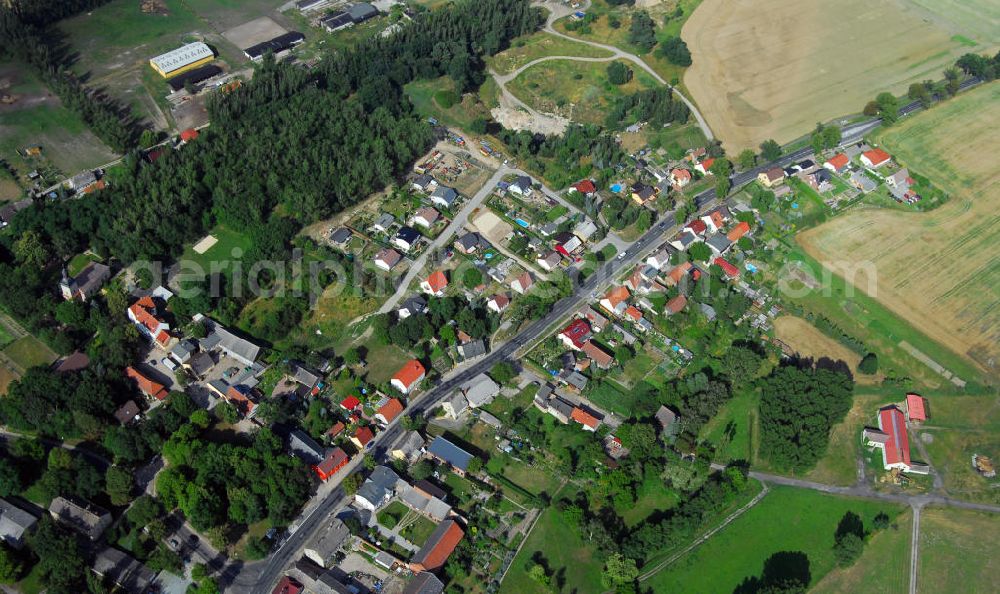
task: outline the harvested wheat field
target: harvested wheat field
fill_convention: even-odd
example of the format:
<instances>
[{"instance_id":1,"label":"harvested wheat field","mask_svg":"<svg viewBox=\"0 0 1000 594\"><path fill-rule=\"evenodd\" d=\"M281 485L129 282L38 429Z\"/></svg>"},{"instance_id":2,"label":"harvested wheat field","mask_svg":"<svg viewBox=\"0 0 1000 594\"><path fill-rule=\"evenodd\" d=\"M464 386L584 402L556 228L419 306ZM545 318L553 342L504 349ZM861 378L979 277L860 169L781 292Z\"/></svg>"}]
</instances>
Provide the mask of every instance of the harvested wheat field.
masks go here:
<instances>
[{"instance_id":1,"label":"harvested wheat field","mask_svg":"<svg viewBox=\"0 0 1000 594\"><path fill-rule=\"evenodd\" d=\"M881 134L882 145L903 164L923 173L952 196L949 203L925 214L873 209L857 209L800 234L796 239L814 257L836 272L855 266L871 270L855 275L854 284L936 341L972 361L995 378L1000 374L1000 240L1000 137L995 128L1000 119L1000 85L995 82L969 92L908 119Z\"/></svg>"},{"instance_id":2,"label":"harvested wheat field","mask_svg":"<svg viewBox=\"0 0 1000 594\"><path fill-rule=\"evenodd\" d=\"M808 0L793 3L786 0L705 0L685 24L681 35L690 48L694 60L683 79L713 131L731 152L748 147L755 148L768 137L786 143L810 131L816 123L857 112L880 91L905 92L909 83L930 78L939 79L942 71L970 48L969 39L958 34L954 26L903 0L840 0L836 2Z\"/></svg>"},{"instance_id":3,"label":"harvested wheat field","mask_svg":"<svg viewBox=\"0 0 1000 594\"><path fill-rule=\"evenodd\" d=\"M881 375L862 375L857 373L857 367L861 360L861 356L834 339L823 333L805 319L793 316L781 316L774 320L775 337L790 346L800 357L813 359L828 358L835 361L844 361L849 367L857 382L863 384L869 384L881 380Z\"/></svg>"}]
</instances>

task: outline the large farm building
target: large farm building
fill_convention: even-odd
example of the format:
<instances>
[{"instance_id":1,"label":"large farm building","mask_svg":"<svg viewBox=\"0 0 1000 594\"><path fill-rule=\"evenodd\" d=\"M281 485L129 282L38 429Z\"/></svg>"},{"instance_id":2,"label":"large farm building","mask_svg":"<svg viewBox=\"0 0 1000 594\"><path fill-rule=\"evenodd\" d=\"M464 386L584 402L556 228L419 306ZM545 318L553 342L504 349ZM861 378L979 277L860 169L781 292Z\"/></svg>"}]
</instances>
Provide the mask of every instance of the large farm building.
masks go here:
<instances>
[{"instance_id":1,"label":"large farm building","mask_svg":"<svg viewBox=\"0 0 1000 594\"><path fill-rule=\"evenodd\" d=\"M150 59L150 64L162 77L167 78L206 64L214 59L214 52L204 42L194 42L186 45L156 57Z\"/></svg>"}]
</instances>

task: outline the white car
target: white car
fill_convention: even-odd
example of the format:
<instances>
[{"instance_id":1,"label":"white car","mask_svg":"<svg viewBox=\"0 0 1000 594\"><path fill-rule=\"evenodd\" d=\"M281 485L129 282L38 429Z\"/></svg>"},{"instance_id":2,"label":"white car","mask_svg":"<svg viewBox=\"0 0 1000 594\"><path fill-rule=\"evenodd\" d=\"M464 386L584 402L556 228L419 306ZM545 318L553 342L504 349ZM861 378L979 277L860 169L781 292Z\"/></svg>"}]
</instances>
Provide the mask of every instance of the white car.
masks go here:
<instances>
[{"instance_id":1,"label":"white car","mask_svg":"<svg viewBox=\"0 0 1000 594\"><path fill-rule=\"evenodd\" d=\"M161 359L162 364L171 371L175 371L179 366L177 363L168 357Z\"/></svg>"}]
</instances>

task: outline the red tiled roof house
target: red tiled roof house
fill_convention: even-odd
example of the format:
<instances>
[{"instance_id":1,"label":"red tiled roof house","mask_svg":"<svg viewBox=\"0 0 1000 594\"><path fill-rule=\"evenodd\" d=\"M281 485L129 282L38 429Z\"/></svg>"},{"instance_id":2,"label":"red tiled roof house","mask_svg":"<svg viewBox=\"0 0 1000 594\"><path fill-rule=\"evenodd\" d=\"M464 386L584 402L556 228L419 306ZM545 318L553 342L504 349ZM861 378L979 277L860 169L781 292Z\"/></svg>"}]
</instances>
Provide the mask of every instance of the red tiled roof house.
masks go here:
<instances>
[{"instance_id":1,"label":"red tiled roof house","mask_svg":"<svg viewBox=\"0 0 1000 594\"><path fill-rule=\"evenodd\" d=\"M407 394L425 378L426 374L426 370L420 361L411 358L391 379L391 385L404 394Z\"/></svg>"}]
</instances>

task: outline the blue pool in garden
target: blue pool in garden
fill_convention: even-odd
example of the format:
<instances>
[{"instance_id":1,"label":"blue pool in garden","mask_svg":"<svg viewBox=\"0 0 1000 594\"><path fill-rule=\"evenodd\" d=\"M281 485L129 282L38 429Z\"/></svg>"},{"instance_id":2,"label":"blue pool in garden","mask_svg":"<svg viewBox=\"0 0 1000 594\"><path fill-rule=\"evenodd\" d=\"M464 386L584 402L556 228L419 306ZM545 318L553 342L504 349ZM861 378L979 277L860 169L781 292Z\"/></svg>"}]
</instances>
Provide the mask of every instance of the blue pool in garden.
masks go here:
<instances>
[{"instance_id":1,"label":"blue pool in garden","mask_svg":"<svg viewBox=\"0 0 1000 594\"><path fill-rule=\"evenodd\" d=\"M745 265L746 270L752 273L756 273L757 272L757 268L752 264L748 262Z\"/></svg>"},{"instance_id":2,"label":"blue pool in garden","mask_svg":"<svg viewBox=\"0 0 1000 594\"><path fill-rule=\"evenodd\" d=\"M522 219L516 217L515 221L518 225L524 228L529 228L530 224Z\"/></svg>"},{"instance_id":3,"label":"blue pool in garden","mask_svg":"<svg viewBox=\"0 0 1000 594\"><path fill-rule=\"evenodd\" d=\"M620 193L622 188L622 186L621 185L616 183L617 184L613 184L610 188L612 192L616 193Z\"/></svg>"}]
</instances>

